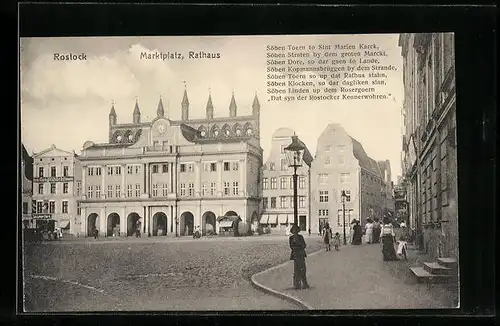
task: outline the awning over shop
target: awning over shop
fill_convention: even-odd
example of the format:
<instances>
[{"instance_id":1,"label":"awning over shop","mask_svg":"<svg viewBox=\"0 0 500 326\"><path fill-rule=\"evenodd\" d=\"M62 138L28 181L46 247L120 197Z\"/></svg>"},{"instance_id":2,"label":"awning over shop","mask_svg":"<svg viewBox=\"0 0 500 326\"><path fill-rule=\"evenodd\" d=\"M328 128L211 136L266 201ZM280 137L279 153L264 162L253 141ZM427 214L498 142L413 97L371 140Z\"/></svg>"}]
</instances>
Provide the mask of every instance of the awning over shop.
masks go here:
<instances>
[{"instance_id":1,"label":"awning over shop","mask_svg":"<svg viewBox=\"0 0 500 326\"><path fill-rule=\"evenodd\" d=\"M269 217L268 224L277 224L278 222L278 215L270 215Z\"/></svg>"},{"instance_id":2,"label":"awning over shop","mask_svg":"<svg viewBox=\"0 0 500 326\"><path fill-rule=\"evenodd\" d=\"M219 216L217 219L217 221L227 220L236 221L236 220L240 221L242 220L240 216L236 216L232 215L234 216Z\"/></svg>"},{"instance_id":3,"label":"awning over shop","mask_svg":"<svg viewBox=\"0 0 500 326\"><path fill-rule=\"evenodd\" d=\"M225 228L230 227L234 226L233 225L233 221L231 220L223 220L219 222L219 227Z\"/></svg>"},{"instance_id":4,"label":"awning over shop","mask_svg":"<svg viewBox=\"0 0 500 326\"><path fill-rule=\"evenodd\" d=\"M265 214L267 215L262 215L260 220L260 224L266 224L268 223L269 215Z\"/></svg>"},{"instance_id":5,"label":"awning over shop","mask_svg":"<svg viewBox=\"0 0 500 326\"><path fill-rule=\"evenodd\" d=\"M70 221L59 221L58 223L58 227L60 227L62 229L69 229L70 227Z\"/></svg>"},{"instance_id":6,"label":"awning over shop","mask_svg":"<svg viewBox=\"0 0 500 326\"><path fill-rule=\"evenodd\" d=\"M284 214L280 214L278 220L280 224L287 224L288 222L288 215Z\"/></svg>"}]
</instances>

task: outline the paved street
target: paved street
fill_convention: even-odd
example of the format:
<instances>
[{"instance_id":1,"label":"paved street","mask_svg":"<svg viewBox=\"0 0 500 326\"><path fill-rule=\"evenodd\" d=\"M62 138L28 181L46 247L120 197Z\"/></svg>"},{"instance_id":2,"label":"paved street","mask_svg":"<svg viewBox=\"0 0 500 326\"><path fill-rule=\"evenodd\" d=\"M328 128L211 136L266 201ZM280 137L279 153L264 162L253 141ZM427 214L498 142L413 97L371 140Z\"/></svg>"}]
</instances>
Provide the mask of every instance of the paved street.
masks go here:
<instances>
[{"instance_id":1,"label":"paved street","mask_svg":"<svg viewBox=\"0 0 500 326\"><path fill-rule=\"evenodd\" d=\"M255 289L249 281L252 274L288 260L289 256L288 238L284 236L265 236L260 237L188 239L154 238L130 239L79 239L58 241L25 246L25 311L83 311L178 310L290 310L299 308L293 304ZM313 252L321 247L320 237L305 235L309 252Z\"/></svg>"},{"instance_id":2,"label":"paved street","mask_svg":"<svg viewBox=\"0 0 500 326\"><path fill-rule=\"evenodd\" d=\"M383 262L381 248L379 244L364 244L360 246L347 245L338 252L332 251L328 252L324 251L307 257L307 275L311 288L307 290L295 290L292 286L292 278L293 266L290 262L282 266L259 274L254 277L255 281L271 289L299 299L313 309L417 309L450 308L455 307L458 297L452 286L441 284L433 284L430 289L424 284L417 284L416 280L410 275L409 266L416 266L422 261L429 261L423 256L418 255L415 250L408 250L408 260Z\"/></svg>"}]
</instances>

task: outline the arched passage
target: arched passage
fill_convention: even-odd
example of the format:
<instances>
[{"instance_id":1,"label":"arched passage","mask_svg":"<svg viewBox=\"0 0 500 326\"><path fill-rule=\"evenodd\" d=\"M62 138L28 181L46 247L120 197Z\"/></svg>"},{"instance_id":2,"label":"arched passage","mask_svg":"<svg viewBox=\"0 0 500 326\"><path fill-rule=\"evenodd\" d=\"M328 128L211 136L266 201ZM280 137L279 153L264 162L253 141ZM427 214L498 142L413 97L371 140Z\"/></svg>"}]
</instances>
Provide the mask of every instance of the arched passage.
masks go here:
<instances>
[{"instance_id":1,"label":"arched passage","mask_svg":"<svg viewBox=\"0 0 500 326\"><path fill-rule=\"evenodd\" d=\"M115 236L119 235L120 229L120 216L116 213L112 213L108 215L107 220L107 236Z\"/></svg>"},{"instance_id":2,"label":"arched passage","mask_svg":"<svg viewBox=\"0 0 500 326\"><path fill-rule=\"evenodd\" d=\"M93 236L94 234L94 230L98 228L97 227L99 224L99 215L95 213L91 213L87 218L87 236Z\"/></svg>"},{"instance_id":3,"label":"arched passage","mask_svg":"<svg viewBox=\"0 0 500 326\"><path fill-rule=\"evenodd\" d=\"M210 211L208 211L203 214L202 219L202 233L204 234L211 233L215 233L216 231L216 217L214 213Z\"/></svg>"},{"instance_id":4,"label":"arched passage","mask_svg":"<svg viewBox=\"0 0 500 326\"><path fill-rule=\"evenodd\" d=\"M127 236L131 236L135 234L137 230L140 226L139 224L140 222L140 217L137 213L133 212L135 213L130 213L127 218Z\"/></svg>"},{"instance_id":5,"label":"arched passage","mask_svg":"<svg viewBox=\"0 0 500 326\"><path fill-rule=\"evenodd\" d=\"M232 211L227 211L224 216L238 216L238 214L236 212Z\"/></svg>"},{"instance_id":6,"label":"arched passage","mask_svg":"<svg viewBox=\"0 0 500 326\"><path fill-rule=\"evenodd\" d=\"M193 235L194 223L194 217L192 213L190 212L185 212L181 214L180 223L180 234L181 236L188 235Z\"/></svg>"},{"instance_id":7,"label":"arched passage","mask_svg":"<svg viewBox=\"0 0 500 326\"><path fill-rule=\"evenodd\" d=\"M162 236L167 234L167 215L162 212L158 212L153 215L153 228L152 232L153 236Z\"/></svg>"}]
</instances>

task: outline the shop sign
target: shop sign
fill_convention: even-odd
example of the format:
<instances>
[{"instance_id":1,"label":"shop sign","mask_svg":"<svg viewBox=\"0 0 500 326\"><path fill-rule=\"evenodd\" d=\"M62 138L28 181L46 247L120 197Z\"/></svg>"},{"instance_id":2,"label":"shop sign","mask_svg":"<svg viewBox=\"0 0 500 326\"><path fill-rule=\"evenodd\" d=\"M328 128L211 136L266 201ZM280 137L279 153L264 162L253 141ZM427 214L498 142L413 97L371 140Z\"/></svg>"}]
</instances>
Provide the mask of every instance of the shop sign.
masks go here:
<instances>
[{"instance_id":1,"label":"shop sign","mask_svg":"<svg viewBox=\"0 0 500 326\"><path fill-rule=\"evenodd\" d=\"M36 214L33 214L32 218L35 219L51 219L52 217L52 215L50 214L38 213L34 213Z\"/></svg>"},{"instance_id":2,"label":"shop sign","mask_svg":"<svg viewBox=\"0 0 500 326\"><path fill-rule=\"evenodd\" d=\"M70 177L66 176L67 177L63 177L59 176L61 177L36 177L34 178L34 182L40 182L38 183L49 182L70 182L74 180L74 177Z\"/></svg>"}]
</instances>

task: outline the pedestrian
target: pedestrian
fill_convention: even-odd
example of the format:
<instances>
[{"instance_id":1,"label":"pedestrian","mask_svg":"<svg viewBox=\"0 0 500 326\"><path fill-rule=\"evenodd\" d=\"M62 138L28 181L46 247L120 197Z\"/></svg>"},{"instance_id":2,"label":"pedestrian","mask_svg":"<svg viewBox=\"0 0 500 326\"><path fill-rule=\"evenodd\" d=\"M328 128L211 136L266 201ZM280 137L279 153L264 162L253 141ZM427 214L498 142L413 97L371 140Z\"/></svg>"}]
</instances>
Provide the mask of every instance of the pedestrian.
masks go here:
<instances>
[{"instance_id":1,"label":"pedestrian","mask_svg":"<svg viewBox=\"0 0 500 326\"><path fill-rule=\"evenodd\" d=\"M309 237L311 234L311 229L309 227L308 231Z\"/></svg>"},{"instance_id":2,"label":"pedestrian","mask_svg":"<svg viewBox=\"0 0 500 326\"><path fill-rule=\"evenodd\" d=\"M306 244L303 236L299 234L300 228L294 224L291 229L292 234L289 238L289 243L291 250L290 260L294 261L293 283L295 289L305 289L309 288L306 276L306 264L305 259L307 256L305 248L306 248Z\"/></svg>"},{"instance_id":3,"label":"pedestrian","mask_svg":"<svg viewBox=\"0 0 500 326\"><path fill-rule=\"evenodd\" d=\"M96 228L94 228L94 238L97 239L98 239L99 235L99 230Z\"/></svg>"},{"instance_id":4,"label":"pedestrian","mask_svg":"<svg viewBox=\"0 0 500 326\"><path fill-rule=\"evenodd\" d=\"M327 229L325 226L325 231L323 236L323 240L325 245L326 251L331 251L331 245L330 247L331 237L331 228L328 227Z\"/></svg>"},{"instance_id":5,"label":"pedestrian","mask_svg":"<svg viewBox=\"0 0 500 326\"><path fill-rule=\"evenodd\" d=\"M390 261L397 260L397 256L394 247L394 231L392 223L388 217L384 217L383 223L381 231L382 248L383 258L384 261Z\"/></svg>"},{"instance_id":6,"label":"pedestrian","mask_svg":"<svg viewBox=\"0 0 500 326\"><path fill-rule=\"evenodd\" d=\"M353 228L353 232L352 245L361 245L362 241L362 229L359 223L359 221L355 220L353 220L352 224L354 224Z\"/></svg>"},{"instance_id":7,"label":"pedestrian","mask_svg":"<svg viewBox=\"0 0 500 326\"><path fill-rule=\"evenodd\" d=\"M373 227L373 243L379 243L380 241L381 225L378 217L376 217L374 218Z\"/></svg>"},{"instance_id":8,"label":"pedestrian","mask_svg":"<svg viewBox=\"0 0 500 326\"><path fill-rule=\"evenodd\" d=\"M340 243L340 236L339 232L336 232L333 238L333 243L335 251L339 251Z\"/></svg>"},{"instance_id":9,"label":"pedestrian","mask_svg":"<svg viewBox=\"0 0 500 326\"><path fill-rule=\"evenodd\" d=\"M365 231L366 241L369 245L370 244L373 242L373 224L371 218L368 218L366 223L365 226Z\"/></svg>"}]
</instances>

